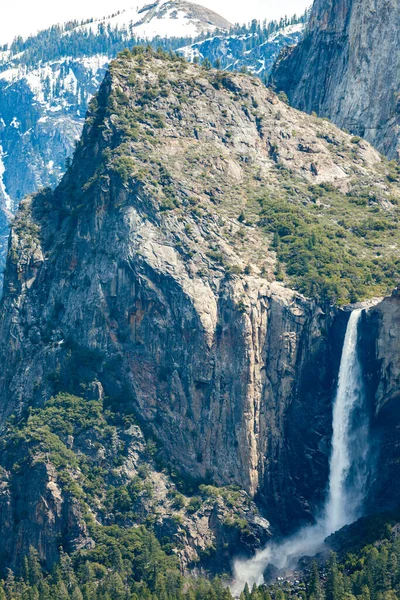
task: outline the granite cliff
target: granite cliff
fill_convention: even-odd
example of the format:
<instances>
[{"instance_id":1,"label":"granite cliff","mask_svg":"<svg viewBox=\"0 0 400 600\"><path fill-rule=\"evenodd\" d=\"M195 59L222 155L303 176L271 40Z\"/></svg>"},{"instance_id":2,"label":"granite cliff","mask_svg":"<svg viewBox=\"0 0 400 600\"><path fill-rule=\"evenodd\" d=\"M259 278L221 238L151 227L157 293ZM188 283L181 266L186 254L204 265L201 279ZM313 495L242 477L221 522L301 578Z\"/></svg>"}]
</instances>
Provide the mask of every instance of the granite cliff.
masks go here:
<instances>
[{"instance_id":1,"label":"granite cliff","mask_svg":"<svg viewBox=\"0 0 400 600\"><path fill-rule=\"evenodd\" d=\"M277 531L287 531L312 518L324 495L328 466L332 400L348 314L334 305L386 292L398 279L398 171L365 142L353 139L329 123L292 109L254 77L199 67L160 52L138 49L123 52L112 65L92 105L71 165L58 188L33 194L22 202L11 233L0 320L1 351L0 418L4 441L0 458L3 471L0 528L2 532L4 562L15 566L19 549L34 543L50 566L57 558L59 538L68 551L90 550L100 527L113 521L126 528L151 518L152 510L133 485L143 459L149 467L142 480L158 488L165 507L153 526L161 539L174 534L184 567L219 548L229 564L229 552L257 547L270 535L268 524L257 513L253 498ZM202 487L194 518L171 513L176 492L173 476L181 479L185 495L202 482L227 488ZM32 510L18 510L25 477L32 481ZM24 458L14 469L15 447ZM176 501L181 511L191 498ZM36 490L43 503L35 505ZM88 415L86 402L95 403Z\"/></svg>"},{"instance_id":2,"label":"granite cliff","mask_svg":"<svg viewBox=\"0 0 400 600\"><path fill-rule=\"evenodd\" d=\"M398 0L316 0L313 6L308 27L303 40L297 47L287 48L276 63L272 77L275 88L286 92L292 105L309 113L315 111L320 117L327 117L340 127L366 139L383 154L391 159L399 159L399 104L400 42L399 37L400 9Z\"/></svg>"},{"instance_id":3,"label":"granite cliff","mask_svg":"<svg viewBox=\"0 0 400 600\"><path fill-rule=\"evenodd\" d=\"M400 451L398 434L400 425L400 362L398 336L400 321L400 300L398 288L392 295L386 298L365 314L362 327L360 345L363 357L365 376L368 383L369 401L371 406L372 442L374 449L375 460L377 465L375 479L368 502L370 512L377 512L397 508L400 490L399 485L399 461Z\"/></svg>"}]
</instances>

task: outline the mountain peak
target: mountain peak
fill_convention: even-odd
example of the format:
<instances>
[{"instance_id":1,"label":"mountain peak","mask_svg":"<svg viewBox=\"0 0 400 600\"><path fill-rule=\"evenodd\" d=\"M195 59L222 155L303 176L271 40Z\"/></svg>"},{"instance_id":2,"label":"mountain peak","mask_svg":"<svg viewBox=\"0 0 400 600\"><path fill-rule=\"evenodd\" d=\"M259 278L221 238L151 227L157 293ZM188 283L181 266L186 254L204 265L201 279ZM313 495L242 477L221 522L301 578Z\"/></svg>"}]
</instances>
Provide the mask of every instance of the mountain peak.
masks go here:
<instances>
[{"instance_id":1,"label":"mountain peak","mask_svg":"<svg viewBox=\"0 0 400 600\"><path fill-rule=\"evenodd\" d=\"M233 26L230 22L215 12L200 5L183 0L158 0L154 2L147 2L137 5L113 15L106 17L81 25L78 29L91 31L95 33L101 28L120 29L126 28L132 34L138 38L171 37L178 37L195 38L202 34L206 34L221 30L227 31Z\"/></svg>"}]
</instances>

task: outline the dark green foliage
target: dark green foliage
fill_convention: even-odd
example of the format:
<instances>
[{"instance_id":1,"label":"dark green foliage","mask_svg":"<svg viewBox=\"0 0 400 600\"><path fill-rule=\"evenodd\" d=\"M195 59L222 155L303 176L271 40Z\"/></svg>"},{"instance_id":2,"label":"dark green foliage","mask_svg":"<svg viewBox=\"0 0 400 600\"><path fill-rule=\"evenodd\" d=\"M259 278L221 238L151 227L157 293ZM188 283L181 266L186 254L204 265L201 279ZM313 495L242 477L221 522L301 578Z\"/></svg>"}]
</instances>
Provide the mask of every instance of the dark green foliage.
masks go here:
<instances>
[{"instance_id":1,"label":"dark green foliage","mask_svg":"<svg viewBox=\"0 0 400 600\"><path fill-rule=\"evenodd\" d=\"M321 600L323 596L322 593L322 589L319 572L318 567L316 562L314 561L312 566L312 570L310 578L308 584L308 596L310 600Z\"/></svg>"},{"instance_id":2,"label":"dark green foliage","mask_svg":"<svg viewBox=\"0 0 400 600\"><path fill-rule=\"evenodd\" d=\"M336 558L336 554L332 553L330 558L328 564L327 578L325 588L325 594L326 600L343 600L344 594L343 578L342 574L339 570Z\"/></svg>"},{"instance_id":3,"label":"dark green foliage","mask_svg":"<svg viewBox=\"0 0 400 600\"><path fill-rule=\"evenodd\" d=\"M37 552L33 548L23 560L23 566L18 576L10 572L0 584L0 600L48 600L55 598L78 600L136 599L161 600L231 600L232 596L219 580L212 582L201 579L192 580L183 578L171 544L166 541L162 547L152 531L143 526L100 525L88 513L86 517L90 535L96 544L93 548L76 551L70 556L61 551L60 560L50 574L43 571ZM95 400L89 401L66 394L59 394L40 409L31 409L27 415L9 425L3 444L4 467L17 470L42 456L56 466L60 484L64 490L78 498L83 506L96 505L102 495L107 510L117 515L133 515L131 510L139 494L152 492L147 483L144 470L126 485L108 485L104 496L104 484L107 474L95 468L88 457L69 448L67 443L69 436L76 440L97 436L98 441L112 444L116 431L111 414L103 411L101 402ZM306 581L295 585L284 583L244 589L240 600L354 600L397 600L400 587L400 538L396 536L396 514L391 518L383 515L360 523L360 535L368 529L370 538L379 540L356 553L347 555L341 563L332 552L322 577L315 562ZM223 497L227 504L233 507L241 500L242 492L233 487L221 489L210 485L200 485L198 489L199 496L192 497L188 504L179 492L171 491L170 496L174 500L177 510L196 511L201 507L202 498ZM246 532L247 522L235 516L225 526ZM210 545L203 553L202 560L215 560L216 547ZM74 480L69 476L73 469Z\"/></svg>"},{"instance_id":4,"label":"dark green foliage","mask_svg":"<svg viewBox=\"0 0 400 600\"><path fill-rule=\"evenodd\" d=\"M391 538L392 534L392 529L400 520L400 507L396 510L362 518L350 525L344 528L329 538L329 545L339 553L342 554L346 552L357 553L363 548L371 545L375 543L379 540L387 540Z\"/></svg>"},{"instance_id":5,"label":"dark green foliage","mask_svg":"<svg viewBox=\"0 0 400 600\"><path fill-rule=\"evenodd\" d=\"M388 538L377 541L374 546L367 546L356 554L348 554L339 562L335 553L331 554L326 564L321 564L319 568L315 561L311 566L311 571L307 569L302 582L287 581L261 586L254 586L251 591L247 584L240 596L240 600L304 600L398 600L400 592L400 537L391 532Z\"/></svg>"},{"instance_id":6,"label":"dark green foliage","mask_svg":"<svg viewBox=\"0 0 400 600\"><path fill-rule=\"evenodd\" d=\"M48 401L43 409L29 409L28 416L20 420L11 421L6 434L2 441L2 448L7 459L6 468L30 469L32 460L37 463L50 461L56 467L59 479L65 490L77 499L84 500L90 505L103 493L105 471L99 468L91 457L82 453L76 453L70 448L68 439L78 439L90 431L98 446L110 444L116 428L112 425L113 416L109 413L103 413L102 402L95 400L88 401L68 394L60 394ZM81 473L77 477L77 469Z\"/></svg>"},{"instance_id":7,"label":"dark green foliage","mask_svg":"<svg viewBox=\"0 0 400 600\"><path fill-rule=\"evenodd\" d=\"M287 95L284 91L280 91L278 95L279 100L280 100L286 104L289 104L289 100Z\"/></svg>"},{"instance_id":8,"label":"dark green foliage","mask_svg":"<svg viewBox=\"0 0 400 600\"><path fill-rule=\"evenodd\" d=\"M3 467L16 472L25 472L42 461L53 464L57 471L57 481L64 495L69 494L80 502L90 536L96 544L92 549L76 551L70 556L62 551L60 561L50 574L43 572L35 548L22 561L23 566L17 578L10 572L5 581L0 583L0 597L9 600L44 600L52 598L104 600L112 598L162 600L190 600L200 598L230 599L231 595L217 580L214 584L204 580L185 581L180 573L178 561L173 553L174 545L166 543L166 553L151 530L135 522L135 514L131 511L140 495L152 495L152 486L148 482L146 464L128 484L110 485L108 464L124 453L124 449L115 447L119 442L114 420L119 420L116 416L104 410L100 401L83 399L63 393L51 399L41 408L30 409L24 417L13 419L9 425L2 446ZM116 524L112 525L99 524L92 516L99 513L101 502L106 509L101 522L111 513ZM186 500L181 493L171 490L172 503L178 511L186 506ZM190 500L189 512L198 510L203 502L199 496ZM95 456L98 448L102 448L104 468L98 466ZM94 448L87 454L82 451L85 447Z\"/></svg>"},{"instance_id":9,"label":"dark green foliage","mask_svg":"<svg viewBox=\"0 0 400 600\"><path fill-rule=\"evenodd\" d=\"M344 195L328 185L311 186L312 202L305 194L303 203L299 202L303 191L294 183L292 195L292 185L285 186L289 192L287 197L260 199L260 225L273 235L273 245L280 263L284 265L292 285L307 296L329 303L341 303L354 302L374 294L387 293L393 288L400 277L400 261L394 253L382 259L373 249L381 245L384 238L388 239L399 230L399 215L396 207L387 212L371 202L371 189L368 193L369 211L357 206L362 191L354 190L352 194ZM329 208L320 208L313 202L322 197ZM346 212L347 218L339 218Z\"/></svg>"},{"instance_id":10,"label":"dark green foliage","mask_svg":"<svg viewBox=\"0 0 400 600\"><path fill-rule=\"evenodd\" d=\"M5 581L0 581L0 600L188 600L233 600L229 590L217 579L211 582L201 579L194 580L186 579L180 574L176 559L164 553L153 535L141 527L123 532L117 528L104 528L98 539L98 544L94 550L77 553L71 557L62 552L60 561L49 575L43 571L36 551L32 548L29 555L25 560L25 567L20 577L15 577L10 571Z\"/></svg>"}]
</instances>

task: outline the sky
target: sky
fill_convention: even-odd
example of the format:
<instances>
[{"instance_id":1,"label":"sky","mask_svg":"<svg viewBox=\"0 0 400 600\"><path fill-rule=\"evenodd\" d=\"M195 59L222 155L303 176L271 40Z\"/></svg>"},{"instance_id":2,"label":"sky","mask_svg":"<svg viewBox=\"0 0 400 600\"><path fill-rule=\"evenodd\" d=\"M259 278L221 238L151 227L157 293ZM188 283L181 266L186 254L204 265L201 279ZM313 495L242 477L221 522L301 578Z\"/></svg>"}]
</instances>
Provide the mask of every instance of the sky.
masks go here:
<instances>
[{"instance_id":1,"label":"sky","mask_svg":"<svg viewBox=\"0 0 400 600\"><path fill-rule=\"evenodd\" d=\"M1 0L2 6L0 10L0 44L8 43L17 35L27 36L53 24L70 20L105 16L141 2L133 0L69 0L65 1L55 0ZM286 15L301 14L307 6L311 5L311 0L197 0L197 3L207 7L219 13L232 22L247 22L254 18L261 19L275 19Z\"/></svg>"}]
</instances>

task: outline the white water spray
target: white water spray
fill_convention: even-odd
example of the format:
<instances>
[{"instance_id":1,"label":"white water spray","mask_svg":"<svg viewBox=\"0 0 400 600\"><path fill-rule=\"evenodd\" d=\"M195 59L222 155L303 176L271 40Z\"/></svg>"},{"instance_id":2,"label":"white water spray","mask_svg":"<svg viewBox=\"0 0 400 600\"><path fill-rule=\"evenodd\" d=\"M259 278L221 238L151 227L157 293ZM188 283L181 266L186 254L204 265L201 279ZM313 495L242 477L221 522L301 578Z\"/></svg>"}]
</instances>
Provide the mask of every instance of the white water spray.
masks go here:
<instances>
[{"instance_id":1,"label":"white water spray","mask_svg":"<svg viewBox=\"0 0 400 600\"><path fill-rule=\"evenodd\" d=\"M361 512L367 475L368 439L368 419L364 405L364 393L361 367L357 355L357 341L358 325L362 310L352 311L348 325L342 355L339 375L337 395L333 412L333 426L332 449L330 464L329 493L325 511L325 527L328 535L333 532L354 521L361 516Z\"/></svg>"},{"instance_id":2,"label":"white water spray","mask_svg":"<svg viewBox=\"0 0 400 600\"><path fill-rule=\"evenodd\" d=\"M368 417L365 409L361 366L357 354L358 325L362 311L356 310L351 313L343 346L336 397L334 405L332 422L333 428L328 497L323 511L315 525L305 527L292 537L280 543L270 543L253 558L249 560L236 560L234 567L234 583L231 591L237 596L247 582L250 587L255 583L259 585L263 583L265 569L270 564L279 569L295 567L299 558L317 553L327 536L360 517L367 477L368 449Z\"/></svg>"}]
</instances>

